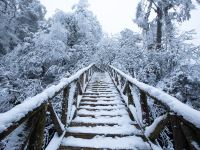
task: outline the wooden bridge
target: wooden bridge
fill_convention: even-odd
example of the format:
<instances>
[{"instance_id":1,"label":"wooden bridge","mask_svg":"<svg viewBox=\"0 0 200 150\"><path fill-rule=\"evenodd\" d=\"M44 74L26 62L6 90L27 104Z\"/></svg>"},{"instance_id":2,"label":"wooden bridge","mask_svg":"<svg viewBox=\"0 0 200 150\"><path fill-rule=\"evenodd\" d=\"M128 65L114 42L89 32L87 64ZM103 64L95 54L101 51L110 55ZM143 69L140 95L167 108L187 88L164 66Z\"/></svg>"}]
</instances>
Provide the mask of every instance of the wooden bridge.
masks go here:
<instances>
[{"instance_id":1,"label":"wooden bridge","mask_svg":"<svg viewBox=\"0 0 200 150\"><path fill-rule=\"evenodd\" d=\"M20 149L31 149L38 150L43 149L50 150L59 149L63 150L68 149L132 149L147 150L162 149L162 143L158 140L164 128L168 127L172 133L170 137L173 141L174 149L179 150L198 150L200 147L200 112L180 102L180 101L158 89L140 82L117 69L111 66L106 67L104 71L93 64L79 71L74 75L68 78L62 79L58 85L54 85L48 88L41 93L33 97L26 100L5 113L0 113L0 140L3 141L16 131L22 124L26 123L27 133L24 135L26 140L20 145ZM48 120L50 119L53 126L51 132L53 136L48 141L44 137L44 130ZM54 111L53 100L58 97L62 98L60 111ZM159 115L154 116L152 108L161 110Z\"/></svg>"}]
</instances>

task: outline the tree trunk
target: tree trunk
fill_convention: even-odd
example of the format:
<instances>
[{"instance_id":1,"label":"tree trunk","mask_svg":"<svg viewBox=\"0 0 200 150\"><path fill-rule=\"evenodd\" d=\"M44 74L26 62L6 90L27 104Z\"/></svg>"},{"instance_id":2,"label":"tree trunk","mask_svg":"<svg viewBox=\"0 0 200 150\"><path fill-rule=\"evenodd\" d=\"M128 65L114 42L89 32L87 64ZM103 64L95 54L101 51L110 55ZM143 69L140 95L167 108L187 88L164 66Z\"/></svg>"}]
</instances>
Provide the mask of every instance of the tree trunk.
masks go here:
<instances>
[{"instance_id":1,"label":"tree trunk","mask_svg":"<svg viewBox=\"0 0 200 150\"><path fill-rule=\"evenodd\" d=\"M162 24L163 26L162 22L163 14L162 10L162 6L161 5L163 4L159 4L159 7L157 7L157 29L156 44L156 48L158 51L161 47L162 41Z\"/></svg>"}]
</instances>

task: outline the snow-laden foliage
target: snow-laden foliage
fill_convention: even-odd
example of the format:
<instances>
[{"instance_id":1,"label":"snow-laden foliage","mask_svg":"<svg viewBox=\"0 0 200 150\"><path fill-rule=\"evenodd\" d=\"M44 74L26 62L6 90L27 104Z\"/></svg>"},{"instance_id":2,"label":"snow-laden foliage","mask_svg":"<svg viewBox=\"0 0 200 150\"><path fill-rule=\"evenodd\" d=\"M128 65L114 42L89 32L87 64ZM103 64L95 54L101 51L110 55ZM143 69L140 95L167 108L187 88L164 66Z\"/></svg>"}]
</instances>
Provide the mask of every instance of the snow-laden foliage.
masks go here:
<instances>
[{"instance_id":1,"label":"snow-laden foliage","mask_svg":"<svg viewBox=\"0 0 200 150\"><path fill-rule=\"evenodd\" d=\"M37 32L39 28L40 22L43 21L45 13L45 9L40 3L38 0L0 0L0 18L1 22L0 27L0 56L4 55L14 49L14 48L19 42L23 42L25 38L33 36L33 34Z\"/></svg>"},{"instance_id":2,"label":"snow-laden foliage","mask_svg":"<svg viewBox=\"0 0 200 150\"><path fill-rule=\"evenodd\" d=\"M87 1L81 1L73 7L73 12L67 13L58 10L50 19L44 21L45 9L37 0L7 0L9 1L0 0L0 18L1 22L0 27L0 87L0 112L4 112L10 109L14 106L21 103L26 97L32 97L48 86L57 81L64 76L68 76L84 66L92 62L91 57L96 52L98 43L102 37L102 33L101 26L97 19L88 8ZM45 145L49 142L53 133L52 124L48 116L45 131ZM61 95L57 95L53 100L52 103L56 112L57 112L60 117L61 105ZM12 137L0 143L0 149L6 146L12 145Z\"/></svg>"},{"instance_id":3,"label":"snow-laden foliage","mask_svg":"<svg viewBox=\"0 0 200 150\"><path fill-rule=\"evenodd\" d=\"M191 0L161 0L163 1L157 0L141 0L138 4L137 8L136 19L134 20L136 24L143 29L143 35L144 39L143 40L147 48L152 48L152 46L158 49L162 48L165 45L169 45L169 49L173 46L171 42L172 42L176 34L174 31L175 26L176 28L175 22L182 22L186 20L189 20L191 16L190 12L194 7Z\"/></svg>"},{"instance_id":4,"label":"snow-laden foliage","mask_svg":"<svg viewBox=\"0 0 200 150\"><path fill-rule=\"evenodd\" d=\"M43 16L42 6L35 5L39 1L31 1L31 3L27 1L20 1L20 8L24 8L22 13L17 15L23 18L21 24L23 26L22 29L33 30L33 28L40 27L37 33L31 36L25 35L23 36L15 35L17 39L22 39L26 36L25 42L19 42L17 46L9 53L2 57L1 62L1 71L0 75L3 82L1 82L1 94L3 98L1 103L5 103L11 107L5 107L2 104L1 111L5 111L22 101L29 96L33 96L37 93L42 91L43 88L70 72L71 73L85 65L91 63L90 56L96 52L96 44L100 41L102 34L101 27L95 16L87 8L86 2L81 1L74 7L74 11L71 13L65 13L61 11L57 11L55 15L47 21L45 21L39 26L34 26L34 23L38 22ZM29 31L24 31L25 33L29 33ZM23 33L21 31L16 33Z\"/></svg>"}]
</instances>

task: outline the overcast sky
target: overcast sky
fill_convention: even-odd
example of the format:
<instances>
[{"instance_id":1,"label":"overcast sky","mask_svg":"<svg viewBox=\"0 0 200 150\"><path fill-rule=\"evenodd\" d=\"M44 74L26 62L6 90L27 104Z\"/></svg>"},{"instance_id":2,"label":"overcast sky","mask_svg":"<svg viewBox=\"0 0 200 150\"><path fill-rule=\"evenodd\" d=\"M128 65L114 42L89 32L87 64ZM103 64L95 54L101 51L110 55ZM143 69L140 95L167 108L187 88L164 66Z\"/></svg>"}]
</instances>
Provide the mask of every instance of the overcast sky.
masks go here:
<instances>
[{"instance_id":1,"label":"overcast sky","mask_svg":"<svg viewBox=\"0 0 200 150\"><path fill-rule=\"evenodd\" d=\"M140 29L134 24L132 20L133 20L135 16L135 12L138 0L88 0L90 4L90 8L97 17L100 22L102 26L104 31L111 34L115 34L126 28L132 29L134 31L139 31ZM57 9L63 10L63 11L67 12L71 11L72 6L78 2L78 0L40 0L42 4L46 7L47 11L47 15L46 16L47 18L51 16L55 11ZM195 29L197 32L196 38L193 43L196 44L200 44L200 5L196 5L196 10L191 11L192 17L189 21L183 23L180 27L181 30L188 30Z\"/></svg>"}]
</instances>

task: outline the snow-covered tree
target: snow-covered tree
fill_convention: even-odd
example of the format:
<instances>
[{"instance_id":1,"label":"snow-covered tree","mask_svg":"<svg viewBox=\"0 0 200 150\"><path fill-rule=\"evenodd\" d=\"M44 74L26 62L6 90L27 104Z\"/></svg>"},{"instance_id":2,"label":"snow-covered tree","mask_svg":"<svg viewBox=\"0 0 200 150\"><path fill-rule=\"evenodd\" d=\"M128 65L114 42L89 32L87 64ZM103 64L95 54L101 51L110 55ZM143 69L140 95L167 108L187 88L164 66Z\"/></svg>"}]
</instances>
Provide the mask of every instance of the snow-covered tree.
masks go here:
<instances>
[{"instance_id":1,"label":"snow-covered tree","mask_svg":"<svg viewBox=\"0 0 200 150\"><path fill-rule=\"evenodd\" d=\"M45 10L38 0L0 0L0 18L1 22L0 27L0 56L4 55L14 49L15 46L19 43L23 41L25 37L30 37L39 30L39 22L43 20L44 18Z\"/></svg>"},{"instance_id":2,"label":"snow-covered tree","mask_svg":"<svg viewBox=\"0 0 200 150\"><path fill-rule=\"evenodd\" d=\"M184 21L189 19L190 17L190 12L193 7L191 0L184 0L186 1L178 0L175 1L171 0L161 0L163 1L157 0L143 0L138 4L135 22L141 27L142 27L144 31L142 32L145 34L153 34L157 35L153 37L154 39L156 48L159 49L162 47L162 40L165 35L166 39L166 42L170 42L170 41L173 37L173 30L174 26L172 22L173 21L183 22ZM153 27L152 24L155 24L156 28L156 30L155 31ZM149 38L145 38L146 41Z\"/></svg>"}]
</instances>

